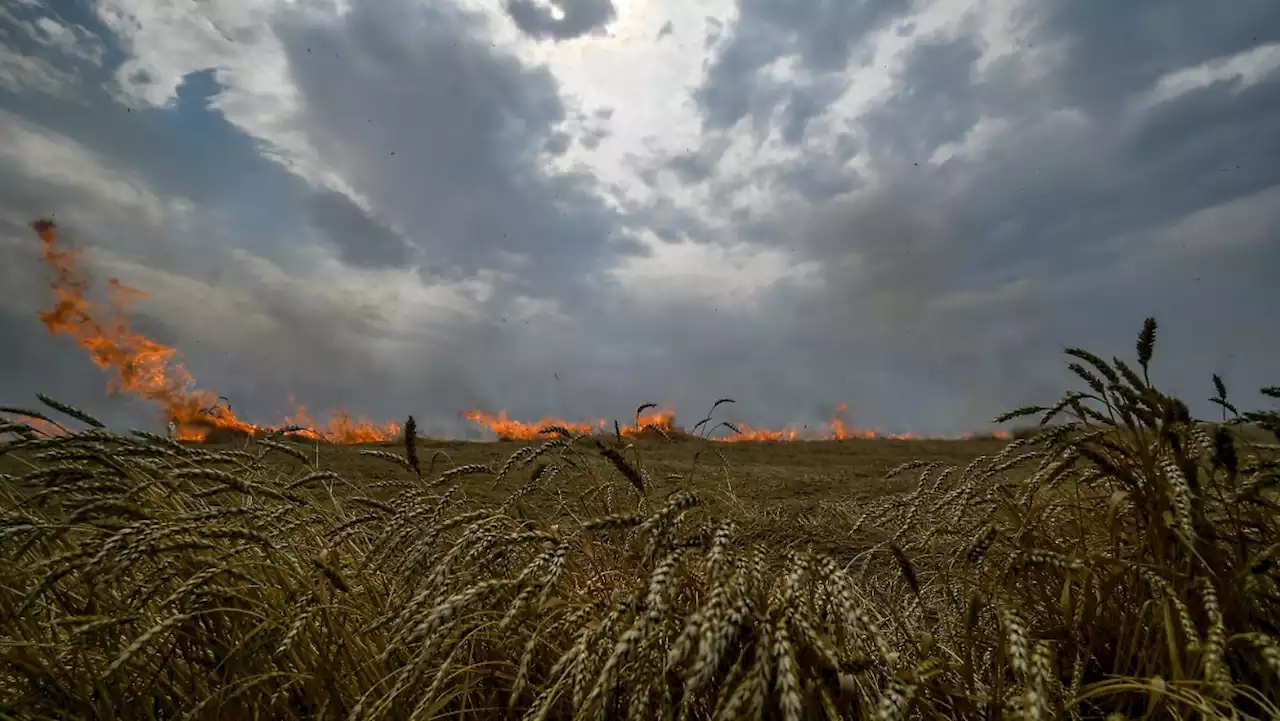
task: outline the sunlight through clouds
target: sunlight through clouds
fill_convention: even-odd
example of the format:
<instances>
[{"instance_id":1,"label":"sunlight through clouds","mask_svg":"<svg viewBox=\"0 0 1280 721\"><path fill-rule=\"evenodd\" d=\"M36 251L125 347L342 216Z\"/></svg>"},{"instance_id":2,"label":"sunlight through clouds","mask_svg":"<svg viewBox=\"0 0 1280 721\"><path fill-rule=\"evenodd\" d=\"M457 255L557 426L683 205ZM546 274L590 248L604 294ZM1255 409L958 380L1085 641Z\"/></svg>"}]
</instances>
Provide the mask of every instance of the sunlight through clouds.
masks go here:
<instances>
[{"instance_id":1,"label":"sunlight through clouds","mask_svg":"<svg viewBox=\"0 0 1280 721\"><path fill-rule=\"evenodd\" d=\"M702 407L708 395L737 395L744 422L765 426L813 420L814 411L844 397L882 425L928 432L954 432L1058 386L1056 371L1039 362L1065 344L1125 348L1135 322L1168 308L1168 334L1197 339L1206 309L1189 310L1175 289L1194 282L1199 298L1230 298L1243 329L1277 298L1255 269L1280 261L1274 244L1259 242L1280 169L1260 160L1280 152L1280 10L1265 0L1246 0L1230 15L1207 8L976 0L814 2L605 0L385 0L363 3L310 0L94 0L80 5L19 3L0 12L1 181L15 192L0 200L5 276L31 296L7 302L0 331L14 343L46 343L26 312L42 302L26 222L48 212L100 262L153 287L144 322L227 390L266 387L300 359L327 358L324 372L296 370L289 384L296 394L378 415L401 413L404 395L335 379L376 373L433 401L431 422L448 426L459 408L490 405L535 418L548 410L534 380L554 366L563 378L556 412L597 418L665 388L679 408ZM1254 341L1215 330L1216 346L1194 343L1165 362L1175 382L1190 384ZM1238 388L1265 383L1263 361L1231 361ZM619 375L601 367L641 356L652 362ZM731 374L700 367L713 361L740 364Z\"/></svg>"}]
</instances>

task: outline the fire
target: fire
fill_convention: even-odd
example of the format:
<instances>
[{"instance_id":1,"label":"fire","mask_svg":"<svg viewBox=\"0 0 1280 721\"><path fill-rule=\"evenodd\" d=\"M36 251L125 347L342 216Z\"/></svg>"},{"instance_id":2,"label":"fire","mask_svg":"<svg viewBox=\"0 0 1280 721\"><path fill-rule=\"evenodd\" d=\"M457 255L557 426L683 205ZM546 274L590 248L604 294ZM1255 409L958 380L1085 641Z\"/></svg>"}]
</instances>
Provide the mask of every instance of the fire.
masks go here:
<instances>
[{"instance_id":1,"label":"fire","mask_svg":"<svg viewBox=\"0 0 1280 721\"><path fill-rule=\"evenodd\" d=\"M808 434L793 428L778 429L754 428L741 424L734 424L739 432L717 439L727 442L821 440L842 440L857 439L874 440L878 439L899 440L907 440L920 438L913 434L895 434L853 427L847 419L848 407L843 402L835 405L833 417L827 421L825 431Z\"/></svg>"},{"instance_id":2,"label":"fire","mask_svg":"<svg viewBox=\"0 0 1280 721\"><path fill-rule=\"evenodd\" d=\"M710 438L715 441L728 443L751 442L783 442L813 440L844 440L855 439L878 440L910 440L931 438L908 433L888 433L852 427L844 417L847 413L847 406L842 403L835 407L835 416L827 422L825 429L810 433L793 428L774 429L753 427L738 423L732 424L736 432ZM504 410L496 415L476 410L466 410L460 415L506 440L532 440L542 437L542 430L550 426L564 428L576 434L613 434L613 423L603 420L572 422L557 418L544 418L535 422L525 422L509 418ZM620 435L631 437L644 436L651 426L658 427L669 437L687 437L688 433L676 423L674 411L664 410L638 416L635 425L619 425ZM995 431L987 435L996 438L1009 438L1008 433ZM969 434L960 438L977 438L976 434Z\"/></svg>"},{"instance_id":3,"label":"fire","mask_svg":"<svg viewBox=\"0 0 1280 721\"><path fill-rule=\"evenodd\" d=\"M667 435L678 434L683 432L676 424L676 417L673 410L660 410L649 413L642 413L637 416L635 425L623 425L619 427L619 433L624 436L637 437L652 433L654 428L659 429L661 433Z\"/></svg>"},{"instance_id":4,"label":"fire","mask_svg":"<svg viewBox=\"0 0 1280 721\"><path fill-rule=\"evenodd\" d=\"M833 440L861 439L872 440L877 439L900 440L910 440L920 438L911 433L891 434L881 433L873 430L854 428L846 419L848 412L848 406L842 402L836 405L834 417L829 421L830 433L829 438Z\"/></svg>"},{"instance_id":5,"label":"fire","mask_svg":"<svg viewBox=\"0 0 1280 721\"><path fill-rule=\"evenodd\" d=\"M247 435L284 430L300 436L338 443L368 443L393 439L401 434L401 425L393 421L379 424L337 409L323 423L312 416L305 407L291 400L296 410L279 426L261 426L240 419L215 391L197 388L193 377L177 358L177 350L131 330L127 315L132 303L147 293L110 278L106 304L88 299L89 282L79 265L79 250L59 247L55 223L43 220L31 224L42 241L41 258L54 274L49 286L56 300L51 308L38 315L51 334L69 336L88 353L93 363L110 374L107 387L111 392L132 394L161 405L167 418L174 423L178 440L204 440L217 430ZM575 422L549 416L532 423L512 419L502 410L496 415L477 410L462 411L462 416L504 439L535 440L547 426L562 427L576 434L613 434L631 437L666 435L674 438L689 435L676 422L675 412L644 405L631 424L618 425L602 419ZM824 431L808 433L792 428L774 429L735 424L737 432L713 439L725 442L775 442L804 440L913 439L913 434L888 434L853 427L846 418L848 407L840 403ZM1008 439L1008 434L998 431L988 435Z\"/></svg>"},{"instance_id":6,"label":"fire","mask_svg":"<svg viewBox=\"0 0 1280 721\"><path fill-rule=\"evenodd\" d=\"M49 285L56 302L38 316L51 334L69 336L88 353L93 363L110 374L108 391L136 395L162 406L166 417L176 425L179 440L203 440L216 430L250 435L278 429L251 423L238 418L214 391L197 388L193 377L176 357L178 351L132 330L126 317L133 300L146 297L146 292L126 285L113 278L108 281L108 301L104 304L88 299L89 280L79 266L80 251L59 246L56 225L47 219L31 224L41 239L41 259L54 273ZM338 443L362 443L392 439L400 433L400 425L393 422L376 425L364 418L354 418L343 411L335 411L325 424L317 423L300 405L284 426L302 426L298 433Z\"/></svg>"},{"instance_id":7,"label":"fire","mask_svg":"<svg viewBox=\"0 0 1280 721\"><path fill-rule=\"evenodd\" d=\"M504 410L495 415L477 410L464 410L460 416L479 425L504 440L532 440L543 436L542 431L550 427L562 428L579 435L614 433L614 424L603 419L573 422L553 417L546 417L534 422L519 421L509 418ZM639 414L634 425L618 425L617 432L624 436L635 437L644 435L654 427L669 435L680 431L675 425L675 412L668 410Z\"/></svg>"},{"instance_id":8,"label":"fire","mask_svg":"<svg viewBox=\"0 0 1280 721\"><path fill-rule=\"evenodd\" d=\"M314 419L302 405L296 405L296 411L285 419L284 426L300 428L296 433L304 436L348 444L371 443L399 437L401 430L400 424L393 421L376 424L365 416L354 417L342 410L332 411L330 418L323 424Z\"/></svg>"},{"instance_id":9,"label":"fire","mask_svg":"<svg viewBox=\"0 0 1280 721\"><path fill-rule=\"evenodd\" d=\"M575 434L590 434L603 431L605 424L603 420L596 422L571 422L559 418L547 417L535 422L524 422L508 418L506 411L501 411L496 415L477 410L464 410L460 416L482 426L502 439L519 440L532 440L540 437L543 429L550 427L558 427L566 429Z\"/></svg>"}]
</instances>

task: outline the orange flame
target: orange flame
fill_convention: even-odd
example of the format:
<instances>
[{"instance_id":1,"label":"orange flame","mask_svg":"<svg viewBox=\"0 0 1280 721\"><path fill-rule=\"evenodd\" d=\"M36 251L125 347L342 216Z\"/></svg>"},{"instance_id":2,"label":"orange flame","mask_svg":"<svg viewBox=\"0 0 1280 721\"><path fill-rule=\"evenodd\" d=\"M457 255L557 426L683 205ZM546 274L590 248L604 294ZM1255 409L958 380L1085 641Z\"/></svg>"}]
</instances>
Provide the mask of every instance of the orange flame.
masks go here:
<instances>
[{"instance_id":1,"label":"orange flame","mask_svg":"<svg viewBox=\"0 0 1280 721\"><path fill-rule=\"evenodd\" d=\"M834 440L861 439L872 440L877 439L900 440L911 440L920 437L910 433L893 434L889 433L882 433L874 430L854 428L845 418L848 412L848 406L842 402L835 406L835 415L829 422L830 432L829 439Z\"/></svg>"},{"instance_id":2,"label":"orange flame","mask_svg":"<svg viewBox=\"0 0 1280 721\"><path fill-rule=\"evenodd\" d=\"M378 425L365 416L353 417L345 410L333 410L328 420L322 424L314 419L303 405L296 405L295 413L285 418L284 427L297 427L296 434L311 438L349 444L371 443L397 438L401 432L400 424L392 420Z\"/></svg>"},{"instance_id":3,"label":"orange flame","mask_svg":"<svg viewBox=\"0 0 1280 721\"><path fill-rule=\"evenodd\" d=\"M572 433L582 435L603 431L605 424L603 420L596 422L571 422L559 418L547 417L535 422L524 422L508 418L505 409L496 415L477 410L466 410L459 413L462 417L479 425L505 440L533 440L542 436L542 430L552 426L566 429Z\"/></svg>"},{"instance_id":4,"label":"orange flame","mask_svg":"<svg viewBox=\"0 0 1280 721\"><path fill-rule=\"evenodd\" d=\"M111 373L107 386L111 392L134 394L163 406L167 418L175 423L179 440L204 440L217 429L248 435L283 430L304 437L338 443L368 443L393 439L401 434L401 425L393 421L380 424L336 409L325 422L318 422L300 403L280 427L261 426L239 419L213 390L195 388L195 380L176 356L177 350L131 330L126 315L133 300L147 297L145 292L109 278L109 297L105 306L91 301L86 295L90 283L79 267L79 251L57 245L57 230L53 221L41 220L31 224L42 241L41 258L55 275L49 286L55 298L54 306L38 315L52 335L67 335L88 352L93 364ZM913 439L913 434L888 434L852 427L843 417L848 408L843 403L836 406L836 416L829 421L827 432L813 435L792 428L772 429L736 424L737 433L713 439L725 442L773 442L810 440L881 439ZM576 434L605 434L614 432L614 424L603 419L575 422L549 416L533 423L510 419L504 410L496 415L469 409L460 415L504 439L534 440L550 425L564 428ZM637 416L634 425L618 425L617 432L627 437L665 434L674 437L687 435L671 410L659 410ZM996 430L988 435L1008 439L1009 434ZM56 427L32 424L51 433Z\"/></svg>"},{"instance_id":5,"label":"orange flame","mask_svg":"<svg viewBox=\"0 0 1280 721\"><path fill-rule=\"evenodd\" d=\"M892 440L941 439L906 433L887 433L871 430L854 428L840 416L847 412L847 406L842 403L836 406L836 416L828 422L825 432L806 433L794 428L773 429L752 427L744 424L732 424L736 432L723 436L714 437L709 440L729 443L752 442L784 442L808 440L847 440L851 439ZM564 428L576 434L607 434L613 432L613 424L604 420L572 422L557 418L544 418L536 422L527 422L511 419L503 410L496 415L476 410L466 410L460 415L488 430L504 440L533 440L543 436L542 431L550 427ZM688 437L687 433L678 425L673 411L666 410L638 416L637 425L620 425L619 430L622 436L637 437L651 433L650 427L657 427L670 437ZM986 435L996 438L1009 438L1008 434L1001 431L994 431ZM978 438L978 434L965 434L961 439Z\"/></svg>"},{"instance_id":6,"label":"orange flame","mask_svg":"<svg viewBox=\"0 0 1280 721\"><path fill-rule=\"evenodd\" d=\"M669 436L673 434L682 434L683 430L676 425L676 417L673 410L660 410L655 412L641 414L637 416L635 425L621 425L618 430L622 436L638 437L650 434L659 435L665 434ZM657 429L662 433L654 433L653 429Z\"/></svg>"},{"instance_id":7,"label":"orange flame","mask_svg":"<svg viewBox=\"0 0 1280 721\"><path fill-rule=\"evenodd\" d=\"M39 313L40 319L52 335L68 335L88 353L93 364L110 373L108 391L136 395L163 406L165 416L177 426L177 437L182 440L202 440L218 429L250 435L279 429L246 422L235 415L228 406L219 404L219 396L212 390L195 388L194 379L182 363L176 360L177 350L131 330L126 315L133 300L147 296L145 292L109 278L109 298L105 306L87 298L88 279L79 266L79 251L58 246L57 227L51 220L39 220L31 225L42 241L41 259L55 274L49 285L56 301L50 309ZM400 425L394 422L376 425L363 418L355 419L343 411L336 411L325 424L316 423L300 405L285 424L304 427L299 433L337 443L363 443L392 439L400 433Z\"/></svg>"},{"instance_id":8,"label":"orange flame","mask_svg":"<svg viewBox=\"0 0 1280 721\"><path fill-rule=\"evenodd\" d=\"M535 422L520 421L509 418L504 410L495 415L477 410L461 411L460 416L477 424L504 440L533 440L544 436L543 430L552 427L562 428L578 435L602 434L614 432L614 424L603 419L573 422L553 417L545 417ZM682 432L675 426L675 413L669 409L638 415L635 425L618 425L617 432L626 437L637 437L649 434L660 435L651 430L656 428L669 435Z\"/></svg>"}]
</instances>

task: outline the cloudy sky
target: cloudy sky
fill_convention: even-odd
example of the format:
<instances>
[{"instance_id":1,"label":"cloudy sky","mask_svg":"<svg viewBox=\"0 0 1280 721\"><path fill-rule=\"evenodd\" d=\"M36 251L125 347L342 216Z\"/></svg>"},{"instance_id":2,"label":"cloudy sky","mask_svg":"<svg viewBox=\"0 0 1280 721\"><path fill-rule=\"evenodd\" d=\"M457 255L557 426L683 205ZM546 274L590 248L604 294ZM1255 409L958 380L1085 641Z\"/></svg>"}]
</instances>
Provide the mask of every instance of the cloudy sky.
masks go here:
<instances>
[{"instance_id":1,"label":"cloudy sky","mask_svg":"<svg viewBox=\"0 0 1280 721\"><path fill-rule=\"evenodd\" d=\"M976 429L1013 405L1055 400L1070 382L1060 350L1073 345L1127 357L1144 316L1161 321L1156 376L1202 411L1216 371L1246 406L1259 401L1254 388L1280 381L1280 4L1273 0L1081 2L1065 0L376 0L18 0L0 5L0 402L28 402L39 389L120 422L145 423L149 409L103 393L105 378L64 338L49 337L34 314L51 301L29 221L52 214L69 242L87 249L95 278L117 277L151 294L137 306L136 327L179 349L193 375L252 420L272 423L289 411L289 393L315 411L338 406L379 418L416 414L428 431L461 433L460 409L507 410L513 417L626 418L640 401L668 403L687 419L722 395L738 399L729 417L761 426L821 422L843 400L858 426L941 434Z\"/></svg>"}]
</instances>

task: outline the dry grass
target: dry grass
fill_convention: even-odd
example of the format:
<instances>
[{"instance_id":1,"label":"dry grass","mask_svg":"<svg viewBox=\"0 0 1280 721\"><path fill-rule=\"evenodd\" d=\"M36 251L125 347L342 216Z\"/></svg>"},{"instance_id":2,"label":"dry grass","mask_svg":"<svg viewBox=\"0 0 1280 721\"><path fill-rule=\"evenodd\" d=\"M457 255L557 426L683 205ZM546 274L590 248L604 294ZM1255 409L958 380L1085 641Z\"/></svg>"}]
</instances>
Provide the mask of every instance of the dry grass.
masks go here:
<instances>
[{"instance_id":1,"label":"dry grass","mask_svg":"<svg viewBox=\"0 0 1280 721\"><path fill-rule=\"evenodd\" d=\"M1009 442L714 445L694 441L615 444L560 435L526 447L418 442L352 452L271 438L218 448L184 446L153 435L112 436L75 408L50 406L92 427L68 437L47 437L9 425L0 488L0 712L11 718L848 718L1097 717L1275 718L1280 711L1280 609L1275 451L1238 435L1236 425L1194 422L1179 401L1160 394L1146 379L1156 328L1150 322L1139 339L1137 369L1072 350L1086 389L1039 413L1053 428ZM1280 435L1278 414L1237 414L1219 388L1230 418Z\"/></svg>"}]
</instances>

